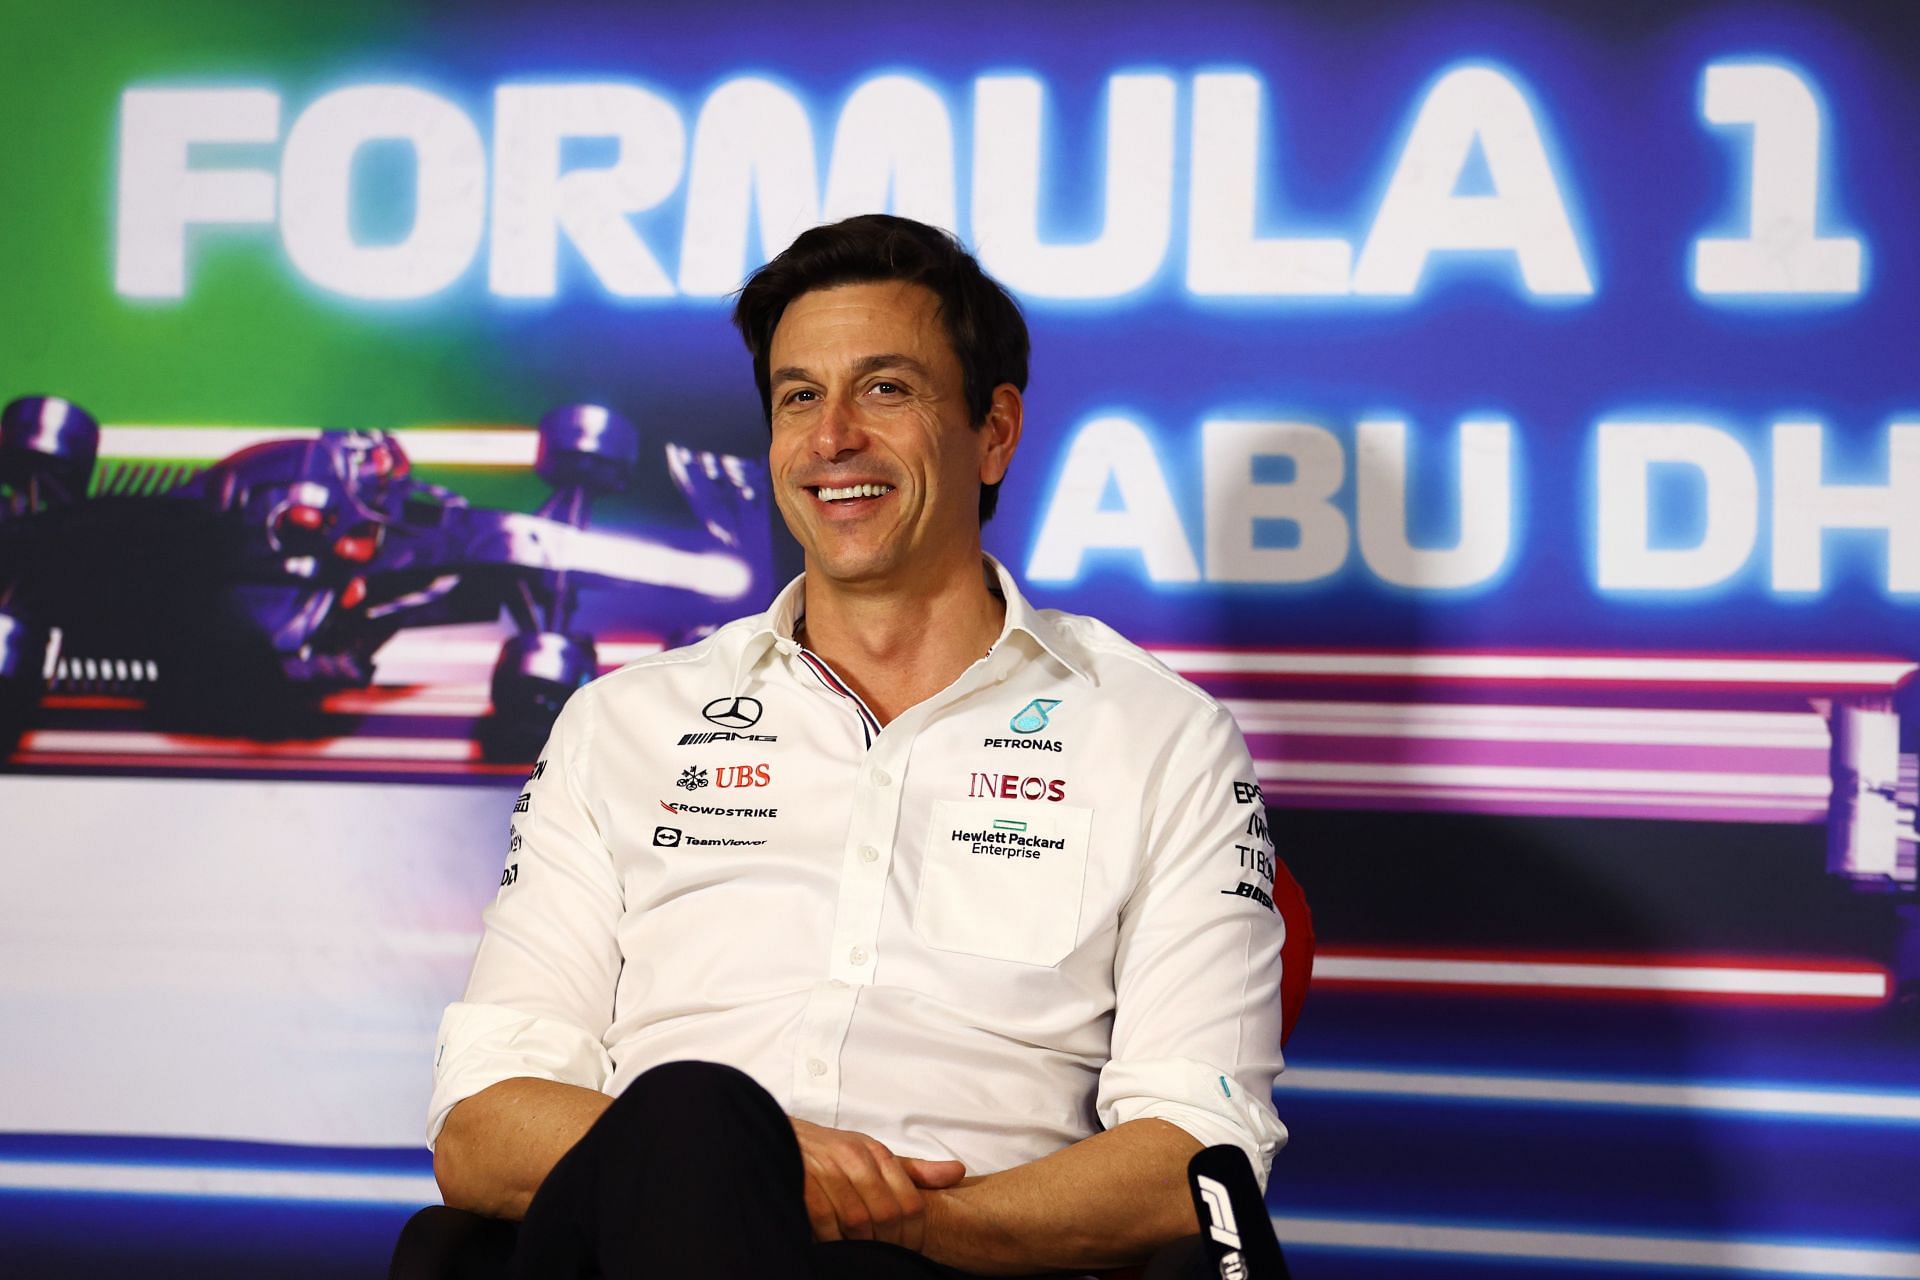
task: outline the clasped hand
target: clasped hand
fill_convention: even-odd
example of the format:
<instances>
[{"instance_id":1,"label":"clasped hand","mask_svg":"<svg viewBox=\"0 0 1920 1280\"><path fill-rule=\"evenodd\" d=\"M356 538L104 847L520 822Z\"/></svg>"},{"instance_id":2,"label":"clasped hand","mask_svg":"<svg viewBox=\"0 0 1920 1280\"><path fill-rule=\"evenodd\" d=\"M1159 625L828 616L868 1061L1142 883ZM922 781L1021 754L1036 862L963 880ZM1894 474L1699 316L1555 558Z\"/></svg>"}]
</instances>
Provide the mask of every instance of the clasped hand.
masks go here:
<instances>
[{"instance_id":1,"label":"clasped hand","mask_svg":"<svg viewBox=\"0 0 1920 1280\"><path fill-rule=\"evenodd\" d=\"M966 1167L957 1160L929 1160L897 1156L882 1143L866 1134L829 1128L798 1119L792 1120L803 1160L805 1205L817 1241L878 1240L921 1251L925 1240L926 1191L952 1187L964 1177Z\"/></svg>"}]
</instances>

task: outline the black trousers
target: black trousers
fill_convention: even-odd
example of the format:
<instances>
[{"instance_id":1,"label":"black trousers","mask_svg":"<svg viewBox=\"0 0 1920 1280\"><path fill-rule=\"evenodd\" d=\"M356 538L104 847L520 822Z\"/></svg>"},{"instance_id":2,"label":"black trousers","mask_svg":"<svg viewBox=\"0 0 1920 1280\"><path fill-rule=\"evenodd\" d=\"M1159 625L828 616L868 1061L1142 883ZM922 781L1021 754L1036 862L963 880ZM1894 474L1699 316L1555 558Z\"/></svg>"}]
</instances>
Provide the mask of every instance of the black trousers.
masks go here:
<instances>
[{"instance_id":1,"label":"black trousers","mask_svg":"<svg viewBox=\"0 0 1920 1280\"><path fill-rule=\"evenodd\" d=\"M666 1280L696 1276L726 1280L966 1280L968 1275L898 1246L877 1242L815 1243L804 1205L802 1161L791 1123L769 1094L736 1068L702 1062L678 1062L651 1069L633 1083L547 1176L521 1226L509 1273L516 1280ZM1171 1253L1149 1275L1181 1275ZM1195 1249L1193 1260L1205 1266L1205 1253Z\"/></svg>"}]
</instances>

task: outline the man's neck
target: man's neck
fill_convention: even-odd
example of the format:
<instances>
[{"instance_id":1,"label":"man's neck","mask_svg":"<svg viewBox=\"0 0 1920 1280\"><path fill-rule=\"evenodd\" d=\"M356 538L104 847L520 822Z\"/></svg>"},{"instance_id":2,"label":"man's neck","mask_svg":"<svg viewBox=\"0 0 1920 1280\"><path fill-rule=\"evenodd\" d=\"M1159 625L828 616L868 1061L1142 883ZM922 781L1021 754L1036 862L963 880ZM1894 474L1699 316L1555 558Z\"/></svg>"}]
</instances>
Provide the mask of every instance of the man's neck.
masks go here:
<instances>
[{"instance_id":1,"label":"man's neck","mask_svg":"<svg viewBox=\"0 0 1920 1280\"><path fill-rule=\"evenodd\" d=\"M987 587L977 546L970 556L947 571L915 584L876 587L835 583L823 575L809 571L804 584L803 642L854 689L882 724L950 685L965 669L986 654L1000 634L1006 603Z\"/></svg>"}]
</instances>

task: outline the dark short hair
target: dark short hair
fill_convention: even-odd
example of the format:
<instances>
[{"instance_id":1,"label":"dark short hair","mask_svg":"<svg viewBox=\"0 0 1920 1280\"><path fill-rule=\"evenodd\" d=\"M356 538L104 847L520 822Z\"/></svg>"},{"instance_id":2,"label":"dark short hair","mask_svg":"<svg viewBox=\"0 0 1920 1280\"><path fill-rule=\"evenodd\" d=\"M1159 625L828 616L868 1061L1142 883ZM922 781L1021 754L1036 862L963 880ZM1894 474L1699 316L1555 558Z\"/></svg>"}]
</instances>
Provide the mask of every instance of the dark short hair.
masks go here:
<instances>
[{"instance_id":1,"label":"dark short hair","mask_svg":"<svg viewBox=\"0 0 1920 1280\"><path fill-rule=\"evenodd\" d=\"M771 338L787 306L804 293L848 284L897 281L921 285L937 296L940 316L962 369L964 394L972 425L981 426L989 413L994 389L1005 383L1026 390L1030 345L1027 327L1016 302L947 231L896 215L864 214L803 232L789 247L750 276L738 294L732 317L752 356L757 387L770 424L772 407L769 362ZM999 482L981 486L980 519L984 523L996 510Z\"/></svg>"}]
</instances>

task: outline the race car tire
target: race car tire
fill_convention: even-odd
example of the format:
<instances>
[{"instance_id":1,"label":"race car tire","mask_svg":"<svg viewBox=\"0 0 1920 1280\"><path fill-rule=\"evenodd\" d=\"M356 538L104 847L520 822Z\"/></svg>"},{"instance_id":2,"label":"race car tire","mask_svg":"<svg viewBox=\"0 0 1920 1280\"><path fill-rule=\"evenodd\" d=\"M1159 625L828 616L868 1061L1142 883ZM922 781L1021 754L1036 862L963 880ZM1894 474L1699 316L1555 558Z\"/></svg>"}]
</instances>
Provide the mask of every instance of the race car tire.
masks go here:
<instances>
[{"instance_id":1,"label":"race car tire","mask_svg":"<svg viewBox=\"0 0 1920 1280\"><path fill-rule=\"evenodd\" d=\"M485 758L498 761L522 761L534 759L566 699L598 674L597 650L590 635L538 632L513 636L503 646L491 679L492 713L481 726L480 741Z\"/></svg>"},{"instance_id":2,"label":"race car tire","mask_svg":"<svg viewBox=\"0 0 1920 1280\"><path fill-rule=\"evenodd\" d=\"M45 662L50 635L46 628L36 626L15 614L0 610L0 758L10 755L36 714L45 685Z\"/></svg>"},{"instance_id":3,"label":"race car tire","mask_svg":"<svg viewBox=\"0 0 1920 1280\"><path fill-rule=\"evenodd\" d=\"M0 482L18 491L35 481L74 502L84 496L98 455L101 431L95 419L83 408L59 397L33 396L16 398L0 410Z\"/></svg>"},{"instance_id":4,"label":"race car tire","mask_svg":"<svg viewBox=\"0 0 1920 1280\"><path fill-rule=\"evenodd\" d=\"M616 412L598 405L565 405L549 411L539 422L535 472L555 489L580 488L594 494L624 491L631 483L640 455L640 436L636 426Z\"/></svg>"}]
</instances>

